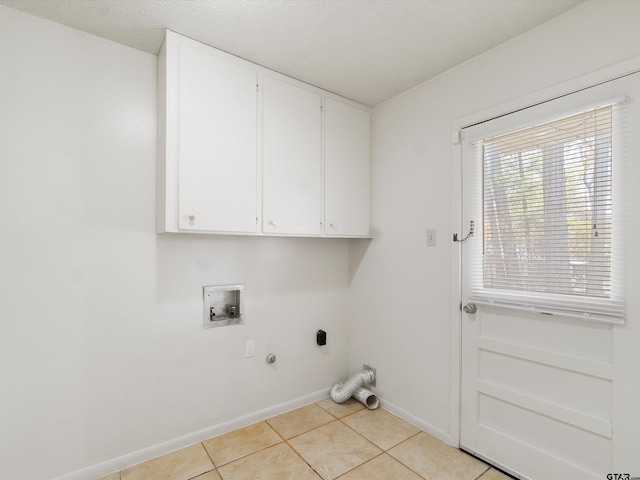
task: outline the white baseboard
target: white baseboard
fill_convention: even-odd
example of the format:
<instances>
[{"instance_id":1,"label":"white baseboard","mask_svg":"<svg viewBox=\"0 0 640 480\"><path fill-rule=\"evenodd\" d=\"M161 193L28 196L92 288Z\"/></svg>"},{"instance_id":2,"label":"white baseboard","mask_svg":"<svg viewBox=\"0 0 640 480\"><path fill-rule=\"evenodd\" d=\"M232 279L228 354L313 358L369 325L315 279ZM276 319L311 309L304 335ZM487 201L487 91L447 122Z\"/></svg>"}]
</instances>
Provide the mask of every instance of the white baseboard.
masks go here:
<instances>
[{"instance_id":1,"label":"white baseboard","mask_svg":"<svg viewBox=\"0 0 640 480\"><path fill-rule=\"evenodd\" d=\"M225 433L272 417L321 400L329 396L329 389L325 389L313 393L232 419L146 448L94 465L57 477L52 480L84 480L93 479L138 464Z\"/></svg>"},{"instance_id":2,"label":"white baseboard","mask_svg":"<svg viewBox=\"0 0 640 480\"><path fill-rule=\"evenodd\" d=\"M458 448L458 445L451 445L451 437L450 433L444 431L426 422L422 419L412 414L388 401L387 401L379 397L381 407L396 415L442 441L457 448Z\"/></svg>"},{"instance_id":3,"label":"white baseboard","mask_svg":"<svg viewBox=\"0 0 640 480\"><path fill-rule=\"evenodd\" d=\"M96 478L169 453L237 429L259 422L272 417L321 400L329 396L329 389L319 391L229 420L137 451L57 477L52 480L87 480ZM414 425L433 436L446 443L451 445L451 435L419 418L390 402L379 397L381 407Z\"/></svg>"}]
</instances>

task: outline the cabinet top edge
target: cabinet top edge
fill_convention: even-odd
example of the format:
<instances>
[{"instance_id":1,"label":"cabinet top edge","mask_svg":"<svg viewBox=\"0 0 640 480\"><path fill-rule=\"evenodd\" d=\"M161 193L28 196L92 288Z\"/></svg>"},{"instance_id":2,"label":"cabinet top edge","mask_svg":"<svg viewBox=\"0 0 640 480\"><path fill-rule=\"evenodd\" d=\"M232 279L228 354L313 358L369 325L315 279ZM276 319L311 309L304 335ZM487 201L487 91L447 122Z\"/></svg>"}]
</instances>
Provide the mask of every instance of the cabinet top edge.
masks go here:
<instances>
[{"instance_id":1,"label":"cabinet top edge","mask_svg":"<svg viewBox=\"0 0 640 480\"><path fill-rule=\"evenodd\" d=\"M229 61L238 65L254 70L259 77L267 76L291 83L315 92L325 97L333 99L361 109L371 114L373 113L373 108L364 104L296 78L274 70L213 46L204 43L198 40L181 34L167 28L165 34L160 53L163 53L163 49L169 50L175 46L182 44L188 44L193 47L223 60Z\"/></svg>"}]
</instances>

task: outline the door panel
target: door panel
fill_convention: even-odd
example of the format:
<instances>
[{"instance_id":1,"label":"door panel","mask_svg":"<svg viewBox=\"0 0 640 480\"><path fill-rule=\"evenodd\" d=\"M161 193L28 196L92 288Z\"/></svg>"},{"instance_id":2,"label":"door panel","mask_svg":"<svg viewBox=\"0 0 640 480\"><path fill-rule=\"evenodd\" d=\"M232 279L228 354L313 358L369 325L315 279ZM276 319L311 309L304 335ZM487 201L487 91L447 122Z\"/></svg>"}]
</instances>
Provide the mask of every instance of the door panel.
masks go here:
<instances>
[{"instance_id":1,"label":"door panel","mask_svg":"<svg viewBox=\"0 0 640 480\"><path fill-rule=\"evenodd\" d=\"M511 389L531 398L544 398L554 406L572 404L576 412L596 418L605 418L611 410L611 380L587 373L577 372L562 362L554 362L552 358L535 358L517 355L514 348L506 348L514 345L503 345L494 341L479 342L479 376L486 385L509 385ZM590 393L587 395L573 395L576 391Z\"/></svg>"},{"instance_id":2,"label":"door panel","mask_svg":"<svg viewBox=\"0 0 640 480\"><path fill-rule=\"evenodd\" d=\"M549 453L556 445L546 445L542 448L538 448L519 435L510 435L482 424L479 428L479 439L486 447L481 457L489 459L493 463L503 468L518 478L539 480L564 479L601 480L607 477L601 474L596 474L585 465L579 465L568 460L564 452ZM508 459L502 463L493 459ZM520 472L527 472L526 476ZM605 449L610 448L606 444ZM611 469L606 467L607 472Z\"/></svg>"},{"instance_id":3,"label":"door panel","mask_svg":"<svg viewBox=\"0 0 640 480\"><path fill-rule=\"evenodd\" d=\"M612 403L611 325L586 325L578 320L535 318L542 316L533 314L517 315L505 308L488 308L480 305L475 315L463 314L463 333L461 447L527 478L535 479L558 478L602 478L611 468Z\"/></svg>"},{"instance_id":4,"label":"door panel","mask_svg":"<svg viewBox=\"0 0 640 480\"><path fill-rule=\"evenodd\" d=\"M605 478L613 470L613 421L615 417L614 388L614 339L617 326L496 306L477 305L477 314L461 313L461 394L460 447L520 477L536 480ZM494 134L521 127L536 119L541 121L624 93L628 95L624 109L637 108L636 95L639 73L510 115L466 129L462 146L462 225L475 221L475 234L462 244L462 305L470 301L472 274L479 271L477 267L482 251L483 226L482 214L473 214L475 205L482 201L477 158L472 141ZM630 191L628 201L630 205L638 204L638 194Z\"/></svg>"}]
</instances>

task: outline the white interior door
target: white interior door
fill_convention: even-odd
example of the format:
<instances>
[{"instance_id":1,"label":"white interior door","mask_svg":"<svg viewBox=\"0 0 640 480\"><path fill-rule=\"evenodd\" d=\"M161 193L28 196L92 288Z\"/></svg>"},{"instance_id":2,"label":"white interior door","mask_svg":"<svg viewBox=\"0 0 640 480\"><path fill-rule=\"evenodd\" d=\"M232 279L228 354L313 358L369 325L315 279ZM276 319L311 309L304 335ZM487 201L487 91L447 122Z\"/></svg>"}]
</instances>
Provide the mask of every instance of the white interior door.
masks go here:
<instances>
[{"instance_id":1,"label":"white interior door","mask_svg":"<svg viewBox=\"0 0 640 480\"><path fill-rule=\"evenodd\" d=\"M506 307L477 305L477 313L461 312L461 392L460 447L498 466L520 478L536 480L563 479L604 479L613 471L614 418L619 418L614 400L614 383L620 368L629 368L614 363L617 330L625 327L563 316L529 312ZM638 131L639 73L465 129L462 144L462 226L462 237L466 236L471 220L475 222L475 233L461 244L462 306L472 299L471 273L478 264L483 250L483 209L473 209L482 199L482 188L478 188L478 157L473 151L474 140L552 118L565 112L596 105L599 101L626 94L623 111L629 122L628 131ZM631 188L627 193L628 205L640 205L640 195ZM638 285L637 267L627 272L626 285ZM638 151L637 140L630 137L632 151Z\"/></svg>"}]
</instances>

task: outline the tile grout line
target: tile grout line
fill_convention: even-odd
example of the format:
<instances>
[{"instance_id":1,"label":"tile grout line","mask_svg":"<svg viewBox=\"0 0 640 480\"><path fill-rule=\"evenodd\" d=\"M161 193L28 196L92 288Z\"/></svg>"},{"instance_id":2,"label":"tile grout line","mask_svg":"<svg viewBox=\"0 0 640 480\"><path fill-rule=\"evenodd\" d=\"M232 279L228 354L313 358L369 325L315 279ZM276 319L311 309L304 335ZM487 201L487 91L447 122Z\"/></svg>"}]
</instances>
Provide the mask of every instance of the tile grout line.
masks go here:
<instances>
[{"instance_id":1,"label":"tile grout line","mask_svg":"<svg viewBox=\"0 0 640 480\"><path fill-rule=\"evenodd\" d=\"M339 417L325 409L321 405L317 405L335 418L335 420L314 428L308 431L290 438L296 438L306 433L309 433L332 423L339 422L367 442L372 445L381 452L360 464L355 466L331 480L336 480L354 470L380 456L386 454L385 450L381 448L349 425L344 422L343 419L360 412L364 409L359 409L358 411ZM287 443L301 459L311 467L320 477L324 479L321 474L314 469L294 447L285 440Z\"/></svg>"},{"instance_id":2,"label":"tile grout line","mask_svg":"<svg viewBox=\"0 0 640 480\"><path fill-rule=\"evenodd\" d=\"M487 469L482 472L479 476L474 479L475 480L480 480L482 476L483 476L492 468L488 465L487 464Z\"/></svg>"},{"instance_id":3,"label":"tile grout line","mask_svg":"<svg viewBox=\"0 0 640 480\"><path fill-rule=\"evenodd\" d=\"M430 435L419 428L419 431L402 441L385 451L390 457L408 469L422 479L426 479L412 468L394 456L387 452L392 449L413 438L423 433Z\"/></svg>"},{"instance_id":4,"label":"tile grout line","mask_svg":"<svg viewBox=\"0 0 640 480\"><path fill-rule=\"evenodd\" d=\"M286 444L297 456L299 458L315 472L320 478L324 480L320 473L315 470L302 456L289 442L286 438L277 431L274 427L269 424L267 420L263 421L282 439L282 442ZM309 432L314 430L315 428L300 434L301 435ZM295 438L300 435L295 436L290 438ZM276 417L271 417L274 418ZM328 422L331 423L333 422ZM318 428L320 427L315 427Z\"/></svg>"},{"instance_id":5,"label":"tile grout line","mask_svg":"<svg viewBox=\"0 0 640 480\"><path fill-rule=\"evenodd\" d=\"M416 432L400 442L392 446L387 449L384 449L374 443L352 427L348 424L342 420L346 418L354 415L364 410L363 407L355 412L350 413L339 418L332 413L325 409L323 409L333 416L341 423L347 427L368 442L378 448L381 452L363 463L354 467L346 472L345 472L333 480L337 480L350 472L371 461L374 459L386 454L395 461L402 465L416 475L422 479L425 479L421 475L416 472L410 467L388 453L389 450L398 446L423 432L427 433L420 429ZM294 449L295 452L304 460L300 454ZM387 411L381 407L380 407L382 410ZM308 432L315 430L314 428ZM479 480L479 477L475 479L475 480ZM289 446L293 449L293 446ZM322 408L322 406L318 405ZM485 471L483 474L487 472Z\"/></svg>"},{"instance_id":6,"label":"tile grout line","mask_svg":"<svg viewBox=\"0 0 640 480\"><path fill-rule=\"evenodd\" d=\"M364 462L356 466L341 474L333 480L338 480L342 477L346 475L356 469L360 467L385 454L386 452L384 451L380 451L382 452L378 454Z\"/></svg>"},{"instance_id":7,"label":"tile grout line","mask_svg":"<svg viewBox=\"0 0 640 480\"><path fill-rule=\"evenodd\" d=\"M319 476L322 480L325 480L323 476L310 464L306 460L294 447L294 446L290 444L286 439L285 441L286 445L307 465Z\"/></svg>"},{"instance_id":8,"label":"tile grout line","mask_svg":"<svg viewBox=\"0 0 640 480\"><path fill-rule=\"evenodd\" d=\"M328 422L308 429L302 432L296 434L292 436L287 439L276 430L275 427L271 426L268 422L269 419L265 420L269 425L284 441L288 443L288 440L295 438L308 433L316 429L326 425L332 423L338 419L332 414L320 406L316 403L309 405L316 405L324 411L333 417L333 420ZM270 417L275 419L277 417Z\"/></svg>"},{"instance_id":9,"label":"tile grout line","mask_svg":"<svg viewBox=\"0 0 640 480\"><path fill-rule=\"evenodd\" d=\"M342 422L342 418L336 419L359 436L380 450L380 453L360 464L355 466L331 480L338 480L352 471L368 463L377 458L386 454L392 459L397 462L422 479L426 480L425 478L416 472L410 467L388 453L388 451L418 435L421 433L427 433L420 429L417 433L411 435L402 441L390 447L386 450L373 443L373 442L365 437L359 432L346 423ZM294 447L290 445L293 450L308 464L300 454L296 451ZM355 412L343 417L344 418L359 412ZM317 473L325 480L317 471ZM473 480L479 480L479 478ZM309 431L316 430L313 429Z\"/></svg>"},{"instance_id":10,"label":"tile grout line","mask_svg":"<svg viewBox=\"0 0 640 480\"><path fill-rule=\"evenodd\" d=\"M334 420L310 429L297 435L293 436L288 439L284 439L285 443L293 450L295 454L311 468L321 479L326 480L313 466L309 464L303 456L296 450L294 446L289 443L289 440L296 438L333 423L338 422L346 426L365 440L381 450L381 453L347 471L332 479L327 480L335 480L345 475L349 472L358 467L385 453L385 452L363 436L342 421L342 419L354 414L355 412L349 414L342 417L337 417L336 415L324 408L316 402L315 404L334 418ZM363 410L361 409L357 411Z\"/></svg>"},{"instance_id":11,"label":"tile grout line","mask_svg":"<svg viewBox=\"0 0 640 480\"><path fill-rule=\"evenodd\" d=\"M308 461L296 450L294 446L289 443L289 440L293 439L310 432L316 429L334 422L338 420L331 413L327 411L327 413L331 414L334 418L334 420L323 425L316 427L298 435L294 436L289 439L285 439L280 435L283 439L287 446L307 465L323 480L326 480ZM326 411L325 409L322 410Z\"/></svg>"},{"instance_id":12,"label":"tile grout line","mask_svg":"<svg viewBox=\"0 0 640 480\"><path fill-rule=\"evenodd\" d=\"M211 456L208 451L204 444L204 441L201 441L200 444L205 451L205 452L209 459L213 467L213 470L216 470L218 469L217 465L216 464ZM206 473L212 471L212 470L210 470L207 472L203 472ZM196 477L198 476L194 477L192 478L198 478Z\"/></svg>"},{"instance_id":13,"label":"tile grout line","mask_svg":"<svg viewBox=\"0 0 640 480\"><path fill-rule=\"evenodd\" d=\"M234 462L265 450L281 443L285 443L288 447L292 449L296 455L304 461L315 472L320 475L293 447L284 436L277 431L278 430L267 421L280 415L276 415L269 418L253 424L252 425L263 423L282 440L276 443L241 456L235 459L219 465L215 462L204 445L205 442L211 439L207 439L201 442L200 442L205 450L215 470L217 470L219 475L222 477L219 471L220 467L228 465ZM291 439L303 435L328 424L339 420L336 416L316 403L308 405L316 405L334 418L329 422L300 433L290 438ZM212 439L224 435L223 434L210 438Z\"/></svg>"},{"instance_id":14,"label":"tile grout line","mask_svg":"<svg viewBox=\"0 0 640 480\"><path fill-rule=\"evenodd\" d=\"M375 447L382 451L384 453L387 451L385 450L367 438L362 434L346 423L342 421L342 419L338 420L348 428L352 431L354 432L364 439Z\"/></svg>"},{"instance_id":15,"label":"tile grout line","mask_svg":"<svg viewBox=\"0 0 640 480\"><path fill-rule=\"evenodd\" d=\"M335 480L333 479L325 479L289 442L294 439L317 430L333 423L338 422L369 444L380 451L372 457L335 477L337 479L385 454L415 474L420 478L424 478L410 467L398 459L388 453L392 449L425 432L418 427L418 432L414 433L403 440L387 448L380 447L344 421L347 418L362 412L364 408L339 417L317 403L309 405L317 405L324 412L328 413L332 419L326 423L310 428L287 439L273 426L268 421L276 416L263 420L251 425L258 425L264 422L270 431L274 432L279 440L275 443L246 454L218 466L204 443L210 440L222 436L223 434L198 442L204 450L213 468L190 479L195 480L199 476L204 475L213 471L217 471L220 478L224 480L219 470L223 466L228 465L252 455L266 450L279 444L283 443L288 447L314 472L323 480ZM489 466L474 480L478 480L490 470ZM122 469L118 472L118 478L122 480Z\"/></svg>"},{"instance_id":16,"label":"tile grout line","mask_svg":"<svg viewBox=\"0 0 640 480\"><path fill-rule=\"evenodd\" d=\"M286 440L266 422L266 420L261 421L241 428L246 428L250 426L256 425L262 423L264 423L282 440L275 443L251 452L240 456L234 459L218 465L214 462L212 457L209 455L209 456L216 471L223 467L252 455L263 451L269 448L273 447L282 443L286 443ZM226 434L223 434L212 438L217 438ZM231 434L233 432L226 432ZM211 440L208 439L204 441ZM207 450L207 455L209 453ZM221 478L223 476L220 474Z\"/></svg>"}]
</instances>

